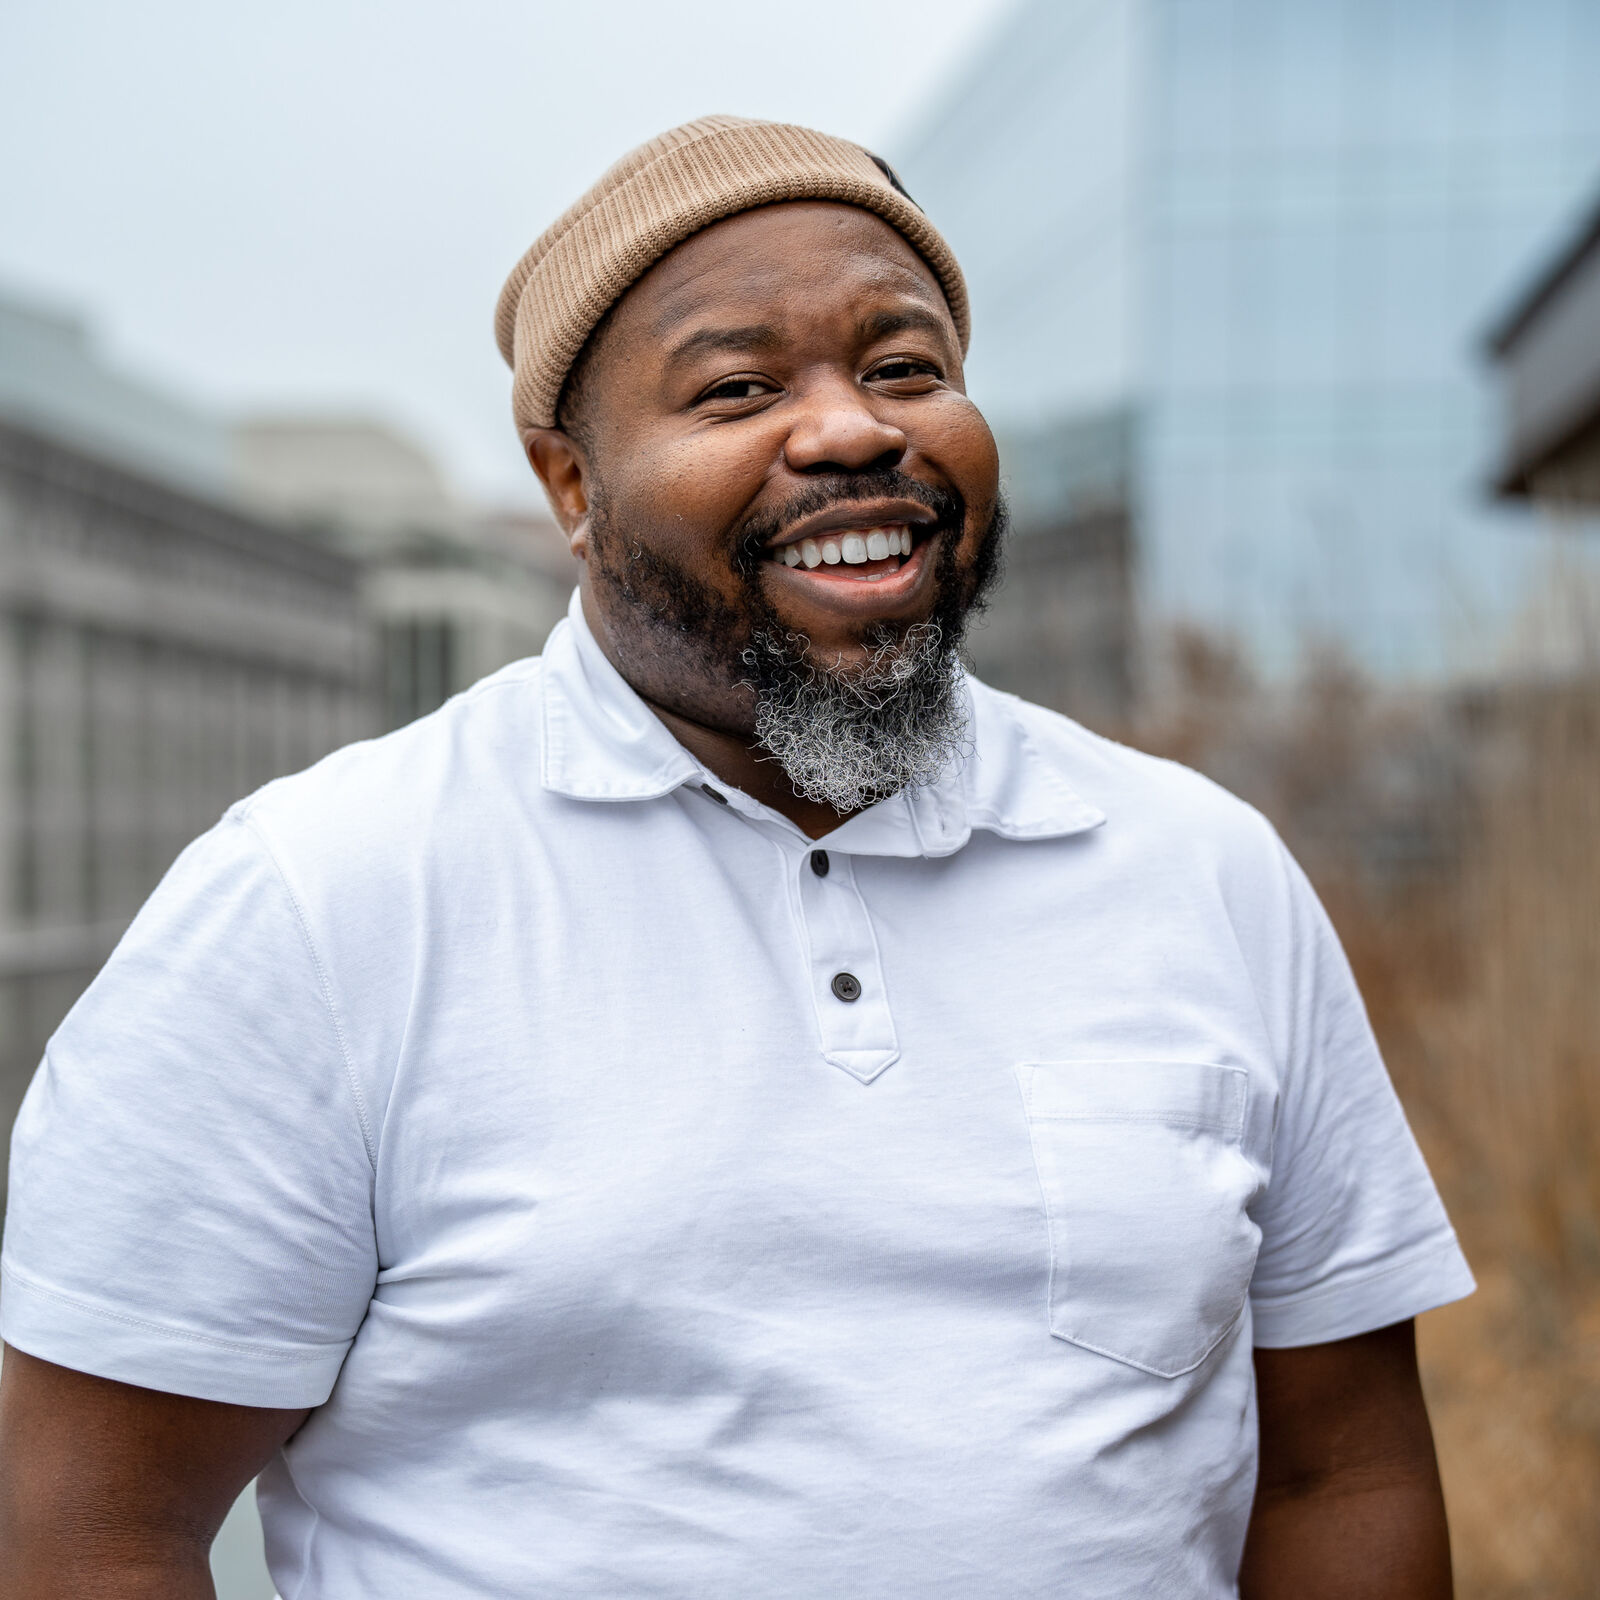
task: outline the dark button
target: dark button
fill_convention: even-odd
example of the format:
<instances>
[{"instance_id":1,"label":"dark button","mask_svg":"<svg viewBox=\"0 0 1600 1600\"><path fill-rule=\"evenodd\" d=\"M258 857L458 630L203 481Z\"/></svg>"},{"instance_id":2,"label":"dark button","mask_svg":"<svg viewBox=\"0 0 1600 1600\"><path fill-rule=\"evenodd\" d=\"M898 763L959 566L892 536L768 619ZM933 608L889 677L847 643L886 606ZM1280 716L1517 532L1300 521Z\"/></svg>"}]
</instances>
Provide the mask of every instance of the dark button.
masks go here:
<instances>
[{"instance_id":1,"label":"dark button","mask_svg":"<svg viewBox=\"0 0 1600 1600\"><path fill-rule=\"evenodd\" d=\"M860 997L862 990L859 980L850 972L838 972L831 981L831 990L839 1000L846 1002L854 1002Z\"/></svg>"},{"instance_id":2,"label":"dark button","mask_svg":"<svg viewBox=\"0 0 1600 1600\"><path fill-rule=\"evenodd\" d=\"M830 868L829 856L825 850L818 849L812 851L810 855L810 865L814 874L820 878L828 875Z\"/></svg>"},{"instance_id":3,"label":"dark button","mask_svg":"<svg viewBox=\"0 0 1600 1600\"><path fill-rule=\"evenodd\" d=\"M724 805L729 805L728 798L709 784L701 784L701 788L703 793L718 803Z\"/></svg>"}]
</instances>

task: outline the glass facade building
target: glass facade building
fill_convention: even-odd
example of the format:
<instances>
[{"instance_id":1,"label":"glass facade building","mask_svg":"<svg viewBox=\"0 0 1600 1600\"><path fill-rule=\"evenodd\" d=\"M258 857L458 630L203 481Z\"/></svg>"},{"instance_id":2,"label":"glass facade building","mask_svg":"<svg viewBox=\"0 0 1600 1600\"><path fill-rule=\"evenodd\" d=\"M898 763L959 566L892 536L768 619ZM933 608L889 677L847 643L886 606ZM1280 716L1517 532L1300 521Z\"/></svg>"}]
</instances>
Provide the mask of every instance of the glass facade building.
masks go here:
<instances>
[{"instance_id":1,"label":"glass facade building","mask_svg":"<svg viewBox=\"0 0 1600 1600\"><path fill-rule=\"evenodd\" d=\"M972 278L975 334L970 386L1003 435L1037 442L1100 412L1132 417L1139 604L1146 621L1186 620L1238 638L1269 673L1291 671L1308 642L1338 642L1367 670L1388 680L1436 680L1496 668L1551 568L1560 536L1528 513L1492 503L1496 403L1481 346L1485 328L1600 183L1600 5L1588 0L1102 0L1024 0L896 158L911 190L948 235ZM1014 474L1037 482L1050 474L1013 458Z\"/></svg>"}]
</instances>

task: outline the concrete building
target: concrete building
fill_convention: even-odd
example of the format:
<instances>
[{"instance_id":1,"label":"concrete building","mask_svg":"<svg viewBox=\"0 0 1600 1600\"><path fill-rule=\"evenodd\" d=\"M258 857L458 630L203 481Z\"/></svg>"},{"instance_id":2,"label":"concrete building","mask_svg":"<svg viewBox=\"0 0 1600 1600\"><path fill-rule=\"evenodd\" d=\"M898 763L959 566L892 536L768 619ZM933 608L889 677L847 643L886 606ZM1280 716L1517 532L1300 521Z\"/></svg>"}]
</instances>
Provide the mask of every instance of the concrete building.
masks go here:
<instances>
[{"instance_id":1,"label":"concrete building","mask_svg":"<svg viewBox=\"0 0 1600 1600\"><path fill-rule=\"evenodd\" d=\"M375 728L370 635L356 562L230 507L9 422L0 422L0 1124L6 1128L46 1038L178 851L244 793Z\"/></svg>"},{"instance_id":2,"label":"concrete building","mask_svg":"<svg viewBox=\"0 0 1600 1600\"><path fill-rule=\"evenodd\" d=\"M538 652L577 582L577 566L552 519L530 514L490 514L461 503L426 450L390 426L359 417L306 416L246 419L233 428L233 474L238 491L261 509L354 556L363 565L363 601L377 631L383 722L389 727L402 725L510 661Z\"/></svg>"},{"instance_id":3,"label":"concrete building","mask_svg":"<svg viewBox=\"0 0 1600 1600\"><path fill-rule=\"evenodd\" d=\"M225 423L137 376L124 373L105 357L82 318L69 311L32 302L0 292L0 416L108 462L119 463L139 474L216 498L228 493L230 439Z\"/></svg>"},{"instance_id":4,"label":"concrete building","mask_svg":"<svg viewBox=\"0 0 1600 1600\"><path fill-rule=\"evenodd\" d=\"M1432 682L1487 670L1548 557L1545 532L1515 506L1486 504L1480 490L1496 449L1494 397L1477 346L1482 313L1517 276L1528 251L1585 192L1600 160L1599 6L1575 0L1020 0L985 48L892 154L910 190L949 236L968 273L975 303L971 390L1009 440L1012 477L1033 472L1026 457L1110 419L1130 418L1134 593L1147 642L1178 621L1233 637L1270 676L1293 673L1307 643L1338 645L1365 670L1391 681ZM1062 545L1059 582L1070 588L1071 550Z\"/></svg>"},{"instance_id":5,"label":"concrete building","mask_svg":"<svg viewBox=\"0 0 1600 1600\"><path fill-rule=\"evenodd\" d=\"M110 366L78 320L0 297L0 1130L9 1122L46 1039L177 853L238 798L350 741L408 721L502 664L540 649L574 582L571 558L548 518L484 514L460 504L425 451L383 425L360 419L308 417L227 424Z\"/></svg>"}]
</instances>

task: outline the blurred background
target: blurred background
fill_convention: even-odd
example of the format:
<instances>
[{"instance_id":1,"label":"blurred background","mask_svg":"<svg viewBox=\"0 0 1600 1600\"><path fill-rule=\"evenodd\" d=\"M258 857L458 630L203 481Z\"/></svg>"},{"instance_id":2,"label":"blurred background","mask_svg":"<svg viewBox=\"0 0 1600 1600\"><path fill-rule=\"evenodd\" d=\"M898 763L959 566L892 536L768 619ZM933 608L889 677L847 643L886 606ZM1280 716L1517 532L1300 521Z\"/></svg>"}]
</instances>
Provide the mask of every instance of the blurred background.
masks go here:
<instances>
[{"instance_id":1,"label":"blurred background","mask_svg":"<svg viewBox=\"0 0 1600 1600\"><path fill-rule=\"evenodd\" d=\"M804 10L754 3L283 0L268 10L176 0L13 0L0 15L0 1119L8 1126L43 1043L177 851L240 795L344 742L404 723L504 662L538 650L573 584L572 567L519 453L489 319L501 277L528 242L618 154L668 125L714 110L808 122L886 155L958 250L974 291L971 389L998 431L1017 521L1007 581L971 648L981 674L1120 738L1195 764L1265 809L1309 867L1346 940L1398 1085L1480 1277L1478 1296L1422 1320L1421 1341L1466 1600L1595 1597L1600 1586L1600 330L1600 4L1570 0L811 0ZM217 1548L222 1600L269 1596L249 1505L238 1507Z\"/></svg>"}]
</instances>

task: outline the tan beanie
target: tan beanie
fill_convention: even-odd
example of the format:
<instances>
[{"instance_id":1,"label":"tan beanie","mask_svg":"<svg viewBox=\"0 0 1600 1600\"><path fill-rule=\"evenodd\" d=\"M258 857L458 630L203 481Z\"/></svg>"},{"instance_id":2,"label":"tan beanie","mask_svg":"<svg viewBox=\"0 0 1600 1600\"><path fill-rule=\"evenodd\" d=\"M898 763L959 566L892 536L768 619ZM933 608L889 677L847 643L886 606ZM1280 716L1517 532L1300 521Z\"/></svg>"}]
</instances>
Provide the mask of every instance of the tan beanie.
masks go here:
<instances>
[{"instance_id":1,"label":"tan beanie","mask_svg":"<svg viewBox=\"0 0 1600 1600\"><path fill-rule=\"evenodd\" d=\"M899 231L924 259L942 286L964 351L970 334L965 280L948 245L883 164L858 145L800 126L713 115L668 131L625 156L536 240L513 269L500 294L495 319L496 342L514 374L513 409L518 427L555 425L557 403L568 372L596 325L636 281L677 244L721 219L767 204L806 199L844 202L870 210Z\"/></svg>"}]
</instances>

